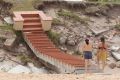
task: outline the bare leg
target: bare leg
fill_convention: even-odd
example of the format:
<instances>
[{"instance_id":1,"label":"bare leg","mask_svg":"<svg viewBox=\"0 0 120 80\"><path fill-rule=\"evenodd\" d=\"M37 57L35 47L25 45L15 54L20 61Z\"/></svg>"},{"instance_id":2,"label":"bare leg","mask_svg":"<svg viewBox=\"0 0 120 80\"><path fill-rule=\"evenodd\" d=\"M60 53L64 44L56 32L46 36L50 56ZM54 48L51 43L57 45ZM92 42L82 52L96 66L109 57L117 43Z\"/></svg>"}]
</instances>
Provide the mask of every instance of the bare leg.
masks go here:
<instances>
[{"instance_id":1,"label":"bare leg","mask_svg":"<svg viewBox=\"0 0 120 80\"><path fill-rule=\"evenodd\" d=\"M98 54L97 56L97 63L100 69L100 60Z\"/></svg>"},{"instance_id":2,"label":"bare leg","mask_svg":"<svg viewBox=\"0 0 120 80\"><path fill-rule=\"evenodd\" d=\"M91 73L90 70L91 65L92 65L91 61L93 60L89 59L88 62L89 67L88 68L88 72Z\"/></svg>"},{"instance_id":3,"label":"bare leg","mask_svg":"<svg viewBox=\"0 0 120 80\"><path fill-rule=\"evenodd\" d=\"M106 65L106 61L102 61L102 68L103 72Z\"/></svg>"},{"instance_id":4,"label":"bare leg","mask_svg":"<svg viewBox=\"0 0 120 80\"><path fill-rule=\"evenodd\" d=\"M88 61L89 60L85 59L85 73L89 72L88 71Z\"/></svg>"}]
</instances>

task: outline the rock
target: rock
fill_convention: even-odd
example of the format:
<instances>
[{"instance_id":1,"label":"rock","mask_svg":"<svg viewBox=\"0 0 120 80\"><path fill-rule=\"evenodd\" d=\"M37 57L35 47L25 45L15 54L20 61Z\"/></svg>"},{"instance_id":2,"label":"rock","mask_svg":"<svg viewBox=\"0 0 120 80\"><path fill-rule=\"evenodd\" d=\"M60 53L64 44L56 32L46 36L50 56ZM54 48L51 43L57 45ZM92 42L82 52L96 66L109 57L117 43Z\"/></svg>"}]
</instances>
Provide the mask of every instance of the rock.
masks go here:
<instances>
[{"instance_id":1,"label":"rock","mask_svg":"<svg viewBox=\"0 0 120 80\"><path fill-rule=\"evenodd\" d=\"M1 39L0 41L0 48L3 48L4 44L4 43Z\"/></svg>"},{"instance_id":2,"label":"rock","mask_svg":"<svg viewBox=\"0 0 120 80\"><path fill-rule=\"evenodd\" d=\"M120 56L119 52L113 52L111 53L114 58L118 61L120 61Z\"/></svg>"},{"instance_id":3,"label":"rock","mask_svg":"<svg viewBox=\"0 0 120 80\"><path fill-rule=\"evenodd\" d=\"M101 13L104 15L107 15L109 8L110 7L103 5L105 6L101 5L103 6L99 6L100 12Z\"/></svg>"},{"instance_id":4,"label":"rock","mask_svg":"<svg viewBox=\"0 0 120 80\"><path fill-rule=\"evenodd\" d=\"M75 41L71 40L69 40L68 39L67 44L71 46L75 46Z\"/></svg>"},{"instance_id":5,"label":"rock","mask_svg":"<svg viewBox=\"0 0 120 80\"><path fill-rule=\"evenodd\" d=\"M76 38L73 36L69 36L67 39L67 43L66 41L67 45L74 46L76 45Z\"/></svg>"},{"instance_id":6,"label":"rock","mask_svg":"<svg viewBox=\"0 0 120 80\"><path fill-rule=\"evenodd\" d=\"M49 73L43 68L39 68L35 67L33 63L28 63L28 65L29 67L33 74L34 73Z\"/></svg>"},{"instance_id":7,"label":"rock","mask_svg":"<svg viewBox=\"0 0 120 80\"><path fill-rule=\"evenodd\" d=\"M2 64L4 65L0 66L0 72L3 71L1 72L6 72L12 68L13 67L7 64Z\"/></svg>"},{"instance_id":8,"label":"rock","mask_svg":"<svg viewBox=\"0 0 120 80\"><path fill-rule=\"evenodd\" d=\"M9 38L11 39L7 39L4 43L5 47L7 50L11 50L13 48L16 38Z\"/></svg>"},{"instance_id":9,"label":"rock","mask_svg":"<svg viewBox=\"0 0 120 80\"><path fill-rule=\"evenodd\" d=\"M96 7L92 6L94 7L89 7L85 9L86 14L95 15L97 15L95 14L101 10L99 8L95 6Z\"/></svg>"},{"instance_id":10,"label":"rock","mask_svg":"<svg viewBox=\"0 0 120 80\"><path fill-rule=\"evenodd\" d=\"M3 62L5 59L5 55L4 57L0 57L0 62Z\"/></svg>"},{"instance_id":11,"label":"rock","mask_svg":"<svg viewBox=\"0 0 120 80\"><path fill-rule=\"evenodd\" d=\"M0 62L3 62L5 59L6 54L5 53L1 48L0 53Z\"/></svg>"},{"instance_id":12,"label":"rock","mask_svg":"<svg viewBox=\"0 0 120 80\"><path fill-rule=\"evenodd\" d=\"M43 10L45 6L44 3L40 2L42 1L36 0L33 4L33 6L34 8L39 10Z\"/></svg>"},{"instance_id":13,"label":"rock","mask_svg":"<svg viewBox=\"0 0 120 80\"><path fill-rule=\"evenodd\" d=\"M0 26L4 26L3 22L0 17Z\"/></svg>"},{"instance_id":14,"label":"rock","mask_svg":"<svg viewBox=\"0 0 120 80\"><path fill-rule=\"evenodd\" d=\"M11 17L5 17L4 20L7 24L13 24L13 21Z\"/></svg>"},{"instance_id":15,"label":"rock","mask_svg":"<svg viewBox=\"0 0 120 80\"><path fill-rule=\"evenodd\" d=\"M60 47L61 50L65 52L67 51L67 48L65 47Z\"/></svg>"},{"instance_id":16,"label":"rock","mask_svg":"<svg viewBox=\"0 0 120 80\"><path fill-rule=\"evenodd\" d=\"M61 38L60 36L59 42L62 46L63 45L66 43L67 37L66 36L62 36Z\"/></svg>"},{"instance_id":17,"label":"rock","mask_svg":"<svg viewBox=\"0 0 120 80\"><path fill-rule=\"evenodd\" d=\"M113 45L112 47L111 45L111 50L116 51L118 51L120 48L120 46L118 45Z\"/></svg>"},{"instance_id":18,"label":"rock","mask_svg":"<svg viewBox=\"0 0 120 80\"><path fill-rule=\"evenodd\" d=\"M11 30L6 30L0 29L0 37L4 39L6 39L10 38L8 39L12 38L16 38L16 37L15 33Z\"/></svg>"},{"instance_id":19,"label":"rock","mask_svg":"<svg viewBox=\"0 0 120 80\"><path fill-rule=\"evenodd\" d=\"M21 65L17 65L17 66L8 71L8 73L31 73L30 69L26 67Z\"/></svg>"},{"instance_id":20,"label":"rock","mask_svg":"<svg viewBox=\"0 0 120 80\"><path fill-rule=\"evenodd\" d=\"M114 63L110 63L109 66L112 70L113 69L116 67L116 64Z\"/></svg>"},{"instance_id":21,"label":"rock","mask_svg":"<svg viewBox=\"0 0 120 80\"><path fill-rule=\"evenodd\" d=\"M18 53L26 53L27 52L27 48L22 44L20 44L18 48Z\"/></svg>"},{"instance_id":22,"label":"rock","mask_svg":"<svg viewBox=\"0 0 120 80\"><path fill-rule=\"evenodd\" d=\"M120 68L120 62L119 60L116 64L116 67L119 68Z\"/></svg>"}]
</instances>

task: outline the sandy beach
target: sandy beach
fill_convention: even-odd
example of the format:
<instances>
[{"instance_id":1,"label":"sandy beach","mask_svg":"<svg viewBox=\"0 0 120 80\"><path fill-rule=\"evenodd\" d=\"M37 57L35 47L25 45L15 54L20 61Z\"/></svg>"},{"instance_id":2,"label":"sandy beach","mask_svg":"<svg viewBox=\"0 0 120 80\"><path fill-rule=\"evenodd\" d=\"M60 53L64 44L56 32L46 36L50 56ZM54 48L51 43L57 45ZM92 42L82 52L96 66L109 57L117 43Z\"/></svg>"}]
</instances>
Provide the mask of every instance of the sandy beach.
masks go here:
<instances>
[{"instance_id":1,"label":"sandy beach","mask_svg":"<svg viewBox=\"0 0 120 80\"><path fill-rule=\"evenodd\" d=\"M73 74L12 74L4 73L0 73L0 80L9 80L7 79L12 80L120 80L119 74L109 75L107 75L103 74L105 75L95 74L88 75L86 74L77 75Z\"/></svg>"}]
</instances>

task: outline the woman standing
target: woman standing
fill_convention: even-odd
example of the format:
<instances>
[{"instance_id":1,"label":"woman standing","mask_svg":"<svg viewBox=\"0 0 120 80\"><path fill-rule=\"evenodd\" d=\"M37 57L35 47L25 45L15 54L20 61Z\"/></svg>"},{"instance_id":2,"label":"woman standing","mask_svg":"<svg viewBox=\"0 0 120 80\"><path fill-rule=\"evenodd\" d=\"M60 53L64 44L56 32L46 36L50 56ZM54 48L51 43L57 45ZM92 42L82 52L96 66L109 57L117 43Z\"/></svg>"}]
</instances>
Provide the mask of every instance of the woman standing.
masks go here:
<instances>
[{"instance_id":1,"label":"woman standing","mask_svg":"<svg viewBox=\"0 0 120 80\"><path fill-rule=\"evenodd\" d=\"M101 41L99 45L98 46L98 51L97 56L98 64L100 67L100 62L102 62L102 65L101 63L102 67L102 70L104 70L106 64L107 54L107 46L105 40L105 38L103 37L101 37L100 40Z\"/></svg>"},{"instance_id":2,"label":"woman standing","mask_svg":"<svg viewBox=\"0 0 120 80\"><path fill-rule=\"evenodd\" d=\"M87 39L86 38L85 43L82 48L82 50L84 54L85 64L85 71L87 74L88 70L88 66L90 66L90 64L92 57L92 44L89 43L89 39Z\"/></svg>"}]
</instances>

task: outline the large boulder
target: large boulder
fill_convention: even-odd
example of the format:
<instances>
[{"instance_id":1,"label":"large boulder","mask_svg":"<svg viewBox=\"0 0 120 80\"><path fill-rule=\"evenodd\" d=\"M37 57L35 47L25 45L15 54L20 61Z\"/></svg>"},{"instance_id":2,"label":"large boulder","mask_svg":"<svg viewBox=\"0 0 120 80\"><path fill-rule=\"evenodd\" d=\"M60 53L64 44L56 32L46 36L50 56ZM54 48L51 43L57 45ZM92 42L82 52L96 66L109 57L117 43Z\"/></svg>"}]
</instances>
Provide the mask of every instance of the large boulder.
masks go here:
<instances>
[{"instance_id":1,"label":"large boulder","mask_svg":"<svg viewBox=\"0 0 120 80\"><path fill-rule=\"evenodd\" d=\"M108 15L108 13L109 7L105 5L103 6L102 4L100 7L99 5L100 13L104 15Z\"/></svg>"},{"instance_id":2,"label":"large boulder","mask_svg":"<svg viewBox=\"0 0 120 80\"><path fill-rule=\"evenodd\" d=\"M67 44L71 46L75 46L76 44L74 40L70 40L70 38L67 42Z\"/></svg>"},{"instance_id":3,"label":"large boulder","mask_svg":"<svg viewBox=\"0 0 120 80\"><path fill-rule=\"evenodd\" d=\"M32 72L33 73L42 73L47 74L48 73L47 70L46 71L44 67L40 68L35 67L33 63L28 63L28 66Z\"/></svg>"},{"instance_id":4,"label":"large boulder","mask_svg":"<svg viewBox=\"0 0 120 80\"><path fill-rule=\"evenodd\" d=\"M13 24L13 21L11 17L4 17L4 21L8 24L11 24L9 25Z\"/></svg>"},{"instance_id":5,"label":"large boulder","mask_svg":"<svg viewBox=\"0 0 120 80\"><path fill-rule=\"evenodd\" d=\"M4 45L6 49L11 51L15 44L15 42L16 38L9 38L11 39L6 39L6 42L5 40Z\"/></svg>"},{"instance_id":6,"label":"large boulder","mask_svg":"<svg viewBox=\"0 0 120 80\"><path fill-rule=\"evenodd\" d=\"M62 46L63 45L66 43L67 37L66 36L62 36L61 38L60 36L59 42Z\"/></svg>"},{"instance_id":7,"label":"large boulder","mask_svg":"<svg viewBox=\"0 0 120 80\"><path fill-rule=\"evenodd\" d=\"M23 44L19 44L17 52L20 53L27 53L27 49Z\"/></svg>"},{"instance_id":8,"label":"large boulder","mask_svg":"<svg viewBox=\"0 0 120 80\"><path fill-rule=\"evenodd\" d=\"M75 36L72 35L67 38L67 43L66 41L67 45L71 46L75 46L77 44L77 40Z\"/></svg>"},{"instance_id":9,"label":"large boulder","mask_svg":"<svg viewBox=\"0 0 120 80\"><path fill-rule=\"evenodd\" d=\"M112 70L113 69L116 67L116 64L114 63L110 63L109 66Z\"/></svg>"},{"instance_id":10,"label":"large boulder","mask_svg":"<svg viewBox=\"0 0 120 80\"><path fill-rule=\"evenodd\" d=\"M30 69L24 66L20 65L17 66L8 71L8 73L31 73Z\"/></svg>"},{"instance_id":11,"label":"large boulder","mask_svg":"<svg viewBox=\"0 0 120 80\"><path fill-rule=\"evenodd\" d=\"M93 6L91 7L87 7L85 10L86 14L91 15L96 15L94 16L98 15L99 10L100 11L99 7Z\"/></svg>"}]
</instances>

